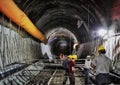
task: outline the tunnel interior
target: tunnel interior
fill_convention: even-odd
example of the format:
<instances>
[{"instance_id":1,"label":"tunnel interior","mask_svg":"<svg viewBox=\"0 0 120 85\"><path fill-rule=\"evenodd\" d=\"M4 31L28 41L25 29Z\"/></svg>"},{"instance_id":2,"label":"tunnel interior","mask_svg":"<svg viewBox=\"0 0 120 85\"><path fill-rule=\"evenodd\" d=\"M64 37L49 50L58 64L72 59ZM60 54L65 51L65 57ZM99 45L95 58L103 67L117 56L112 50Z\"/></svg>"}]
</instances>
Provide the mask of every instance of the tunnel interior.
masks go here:
<instances>
[{"instance_id":1,"label":"tunnel interior","mask_svg":"<svg viewBox=\"0 0 120 85\"><path fill-rule=\"evenodd\" d=\"M100 2L89 0L91 1L84 0L86 1L76 1L72 0L68 1L60 0L62 1L57 0L49 1L50 0L42 1L27 1L25 2L21 0L20 1L14 0L19 7L24 10L24 11L27 15L34 23L44 34L48 31L54 29L52 28L62 27L66 28L70 31L73 32L80 43L86 42L91 40L92 39L91 34L92 30L96 30L97 28L95 27L103 26L103 25L100 19L103 15L103 18L107 18L109 15L106 16L106 13L104 16L105 11L106 11L104 2L100 1ZM99 12L102 15L98 15ZM102 8L103 11L99 10ZM102 4L104 5L99 5ZM80 36L81 38L78 37ZM24 6L23 4L24 2ZM106 22L105 20L104 22ZM35 4L32 4L33 3ZM109 22L110 24L110 21Z\"/></svg>"},{"instance_id":2,"label":"tunnel interior","mask_svg":"<svg viewBox=\"0 0 120 85\"><path fill-rule=\"evenodd\" d=\"M98 35L97 31L102 28L108 30L108 31L112 29L113 29L115 33L119 33L119 19L119 15L117 15L117 11L116 11L119 6L118 7L119 2L119 0L117 4L117 0L105 0L107 1L99 0L65 0L67 1L61 0L50 0L52 1L46 0L40 0L42 1L36 0L26 0L28 1L20 0L13 0L13 1L20 10L22 10L26 15L38 29L41 33L42 32L47 39L47 45L51 46L50 47L51 54L57 56L61 53L65 53L67 55L71 54L73 50L73 46L76 42L80 44L80 46L78 58L85 58L86 55L90 54L96 50L95 46L97 46L103 43L102 39L100 38L103 38ZM39 40L34 37L24 30L21 26L16 24L13 20L9 18L1 12L0 15L1 20L0 21L1 25L2 25L13 30L19 34L21 36L26 39L28 38L32 39L36 42L41 43ZM39 52L40 54L44 54L45 53L41 53L42 48ZM90 48L88 48L85 46L83 45L86 45ZM38 54L34 54L32 51L33 55L37 55ZM92 43L92 45L87 45L90 44ZM1 29L1 33L2 35L2 31ZM95 47L92 48L92 46L93 46ZM117 25L116 26L116 27L113 26ZM8 36L10 36L9 33Z\"/></svg>"},{"instance_id":3,"label":"tunnel interior","mask_svg":"<svg viewBox=\"0 0 120 85\"><path fill-rule=\"evenodd\" d=\"M73 53L74 45L75 43L79 43L77 53L76 53L78 57L77 64L82 63L78 61L80 61L85 59L87 55L89 55L93 53L97 54L97 47L102 44L105 46L106 50L106 54L112 61L113 66L115 74L120 75L120 20L120 10L119 12L120 5L120 1L118 0L13 0L14 4L27 16L31 22L37 29L37 31L43 34L43 36L38 36L37 32L35 31L31 28L29 28L29 31L33 32L32 36L26 29L17 23L11 18L8 17L2 10L3 10L1 6L3 4L0 4L0 69L2 69L1 73L0 72L0 77L1 79L1 74L6 72L6 73L5 78L10 72L10 76L12 74L14 70L17 70L14 72L24 69L26 70L22 73L29 74L33 74L35 75L39 73L38 69L39 70L44 69L44 60L47 60L48 66L49 67L53 70L52 68L56 69L57 64L59 68L59 55L62 53L66 55L69 55ZM107 32L104 36L100 36L97 32L101 29L107 30ZM43 37L45 37L47 41L46 43L42 41ZM35 68L36 72L31 71L31 68ZM25 27L26 26L30 25L27 23L25 23ZM8 72L5 71L7 71L7 69L12 69ZM29 79L29 75L25 80ZM46 72L46 67L44 71L42 72ZM33 35L37 36L37 38L33 36ZM25 21L24 18L22 23ZM20 13L16 13L16 15L19 14ZM52 73L51 71L50 75L50 77ZM6 5L5 9L8 6ZM118 80L120 79L117 79L114 81ZM9 14L12 14L12 10L11 13ZM33 66L36 65L36 67ZM25 71L27 70L28 72Z\"/></svg>"},{"instance_id":4,"label":"tunnel interior","mask_svg":"<svg viewBox=\"0 0 120 85\"><path fill-rule=\"evenodd\" d=\"M47 37L48 41L50 40L49 37L51 36L55 37L56 36L57 38L50 46L52 50L51 50L53 54L58 56L60 51L66 51L63 53L68 54L70 54L72 51L73 46L72 46L74 42L85 43L91 41L99 37L96 32L99 28L100 27L104 27L102 28L108 29L108 27L111 22L111 16L110 18L111 9L113 5L113 1L105 1L99 0L101 1L93 0L83 0L85 1L73 0L66 1L62 0L56 0L48 1L50 0L41 1L37 1L33 0L33 1L30 0L25 2L21 0L14 0L14 1L20 9L22 9L25 13L30 19L45 36ZM64 32L64 34L59 34L60 32L62 33L63 31L63 29L58 29L60 28L64 28L72 33ZM52 31L56 30L56 28L58 32L52 33L54 34L49 35L50 33L48 32ZM65 36L64 39L64 40L59 37ZM56 45L58 49L56 53ZM73 34L74 36L76 38L73 38ZM109 10L109 13L105 13L108 12ZM71 35L72 37L72 38L70 37ZM85 56L84 54L83 56ZM64 45L66 46L63 46Z\"/></svg>"}]
</instances>

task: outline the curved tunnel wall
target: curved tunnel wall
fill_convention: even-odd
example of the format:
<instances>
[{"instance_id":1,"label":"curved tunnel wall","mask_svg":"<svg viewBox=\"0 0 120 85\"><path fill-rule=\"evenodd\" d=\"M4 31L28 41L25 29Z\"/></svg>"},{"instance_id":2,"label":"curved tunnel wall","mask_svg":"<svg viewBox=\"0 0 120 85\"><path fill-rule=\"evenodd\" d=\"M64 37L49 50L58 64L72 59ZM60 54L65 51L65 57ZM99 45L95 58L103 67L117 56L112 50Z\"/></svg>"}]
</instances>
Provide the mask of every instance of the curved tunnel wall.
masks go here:
<instances>
[{"instance_id":1,"label":"curved tunnel wall","mask_svg":"<svg viewBox=\"0 0 120 85\"><path fill-rule=\"evenodd\" d=\"M53 0L53 1L41 0L42 1L36 0L31 1L27 0L25 3L23 0L14 0L21 9L25 11L25 12L32 21L34 21L34 24L41 30L42 30L45 34L47 30L48 32L53 29L51 28L59 27L63 27L68 29L75 34L75 36L79 41L83 42L87 42L87 40L90 40L89 35L91 32L91 30L95 30L91 28L94 24L95 26L99 24L101 25L101 23L99 19L101 15L103 15L106 10L106 9L103 8L105 7L105 5L104 3L101 7L101 2L103 1L97 2L98 1L92 2L95 0L89 0L91 1L86 0L80 1L77 2L76 0L62 1L63 0L59 1ZM78 50L81 52L82 54L81 49L86 49L86 44L83 44L85 45L80 47L82 48ZM100 16L99 17L96 13L96 10L99 11L100 14ZM31 52L31 47L29 51L28 49L28 52ZM101 10L100 12L100 9L104 9L102 12ZM84 50L83 53L87 51L85 50ZM89 29L87 29L88 27L89 25ZM31 43L30 41L28 44ZM25 40L26 42L28 41L26 40ZM23 5L24 2L24 7ZM3 52L2 50L1 53ZM85 57L84 55L83 57ZM79 22L81 23L78 23ZM39 48L39 45L38 46Z\"/></svg>"},{"instance_id":2,"label":"curved tunnel wall","mask_svg":"<svg viewBox=\"0 0 120 85\"><path fill-rule=\"evenodd\" d=\"M91 40L91 36L90 35L92 27L96 24L100 24L101 26L101 23L99 19L100 17L96 14L96 10L100 12L101 16L103 14L105 10L101 11L99 10L102 8L104 8L104 6L100 6L100 4L98 4L98 2L92 0L88 1L88 0L81 1L77 0L78 1L72 0L66 1L62 0L58 1L60 0L55 1L57 0L50 1L48 0L40 0L42 1L37 0L29 1L25 1L25 2L21 0L14 0L14 1L20 9L24 11L29 18L33 21L36 26L44 33L48 32L54 28L61 27L63 27L67 29L72 32L80 43L83 43L88 41ZM68 42L67 43L71 42L74 43L74 41L68 39L69 40L64 40ZM70 47L72 47L72 43L71 46L67 46ZM54 47L55 47L55 45L51 46ZM100 3L102 3L101 0ZM62 45L64 44L59 44ZM64 38L66 39L68 38ZM70 48L66 48L68 49ZM56 44L57 46L57 43Z\"/></svg>"}]
</instances>

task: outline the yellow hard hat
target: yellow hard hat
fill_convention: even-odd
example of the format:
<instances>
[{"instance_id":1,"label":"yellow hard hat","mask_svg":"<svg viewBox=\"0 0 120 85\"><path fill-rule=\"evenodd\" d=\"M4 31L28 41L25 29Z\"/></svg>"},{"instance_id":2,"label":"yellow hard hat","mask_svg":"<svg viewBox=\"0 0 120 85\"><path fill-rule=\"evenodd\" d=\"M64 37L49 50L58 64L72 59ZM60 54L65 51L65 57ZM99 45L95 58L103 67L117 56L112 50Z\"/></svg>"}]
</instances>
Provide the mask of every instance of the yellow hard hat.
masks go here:
<instances>
[{"instance_id":1,"label":"yellow hard hat","mask_svg":"<svg viewBox=\"0 0 120 85\"><path fill-rule=\"evenodd\" d=\"M77 55L71 55L73 60L77 60Z\"/></svg>"},{"instance_id":2,"label":"yellow hard hat","mask_svg":"<svg viewBox=\"0 0 120 85\"><path fill-rule=\"evenodd\" d=\"M98 47L98 51L105 50L104 46L102 45Z\"/></svg>"},{"instance_id":3,"label":"yellow hard hat","mask_svg":"<svg viewBox=\"0 0 120 85\"><path fill-rule=\"evenodd\" d=\"M68 58L71 59L72 59L72 55L69 55Z\"/></svg>"}]
</instances>

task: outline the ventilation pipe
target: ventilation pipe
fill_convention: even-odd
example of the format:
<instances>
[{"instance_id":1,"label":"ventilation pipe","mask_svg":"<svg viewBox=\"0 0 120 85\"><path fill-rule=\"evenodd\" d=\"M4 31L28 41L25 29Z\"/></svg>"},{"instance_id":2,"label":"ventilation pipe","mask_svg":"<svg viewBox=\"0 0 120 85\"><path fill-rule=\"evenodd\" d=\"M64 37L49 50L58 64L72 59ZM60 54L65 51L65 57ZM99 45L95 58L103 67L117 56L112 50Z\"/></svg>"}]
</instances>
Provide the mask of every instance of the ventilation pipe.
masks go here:
<instances>
[{"instance_id":1,"label":"ventilation pipe","mask_svg":"<svg viewBox=\"0 0 120 85\"><path fill-rule=\"evenodd\" d=\"M14 2L13 0L0 0L0 11L4 14L14 22L18 25L20 26L30 34L34 37L43 42L46 42L46 38L45 37L37 28L26 15L22 10L20 10Z\"/></svg>"}]
</instances>

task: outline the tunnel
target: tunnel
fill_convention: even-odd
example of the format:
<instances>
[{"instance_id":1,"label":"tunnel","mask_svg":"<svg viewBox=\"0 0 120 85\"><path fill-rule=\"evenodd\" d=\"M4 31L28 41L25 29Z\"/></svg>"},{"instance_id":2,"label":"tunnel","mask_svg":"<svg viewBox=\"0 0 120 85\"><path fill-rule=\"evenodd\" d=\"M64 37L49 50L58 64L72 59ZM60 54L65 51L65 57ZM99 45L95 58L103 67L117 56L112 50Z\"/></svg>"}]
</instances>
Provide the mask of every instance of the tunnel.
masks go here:
<instances>
[{"instance_id":1,"label":"tunnel","mask_svg":"<svg viewBox=\"0 0 120 85\"><path fill-rule=\"evenodd\" d=\"M83 67L84 67L87 56L94 54L94 56L98 56L98 47L102 45L106 48L106 56L111 60L112 64L112 71L110 71L110 76L109 85L120 85L120 10L119 12L120 6L120 0L0 0L0 85L62 85L63 78L64 74L64 71L62 67L62 63L63 61L59 55L64 54L66 59L70 55L77 55L77 59L75 63L77 71L75 73L75 85L86 85L84 79L85 75ZM95 85L95 72L91 72L90 75L91 85ZM70 85L68 80L66 85Z\"/></svg>"}]
</instances>

